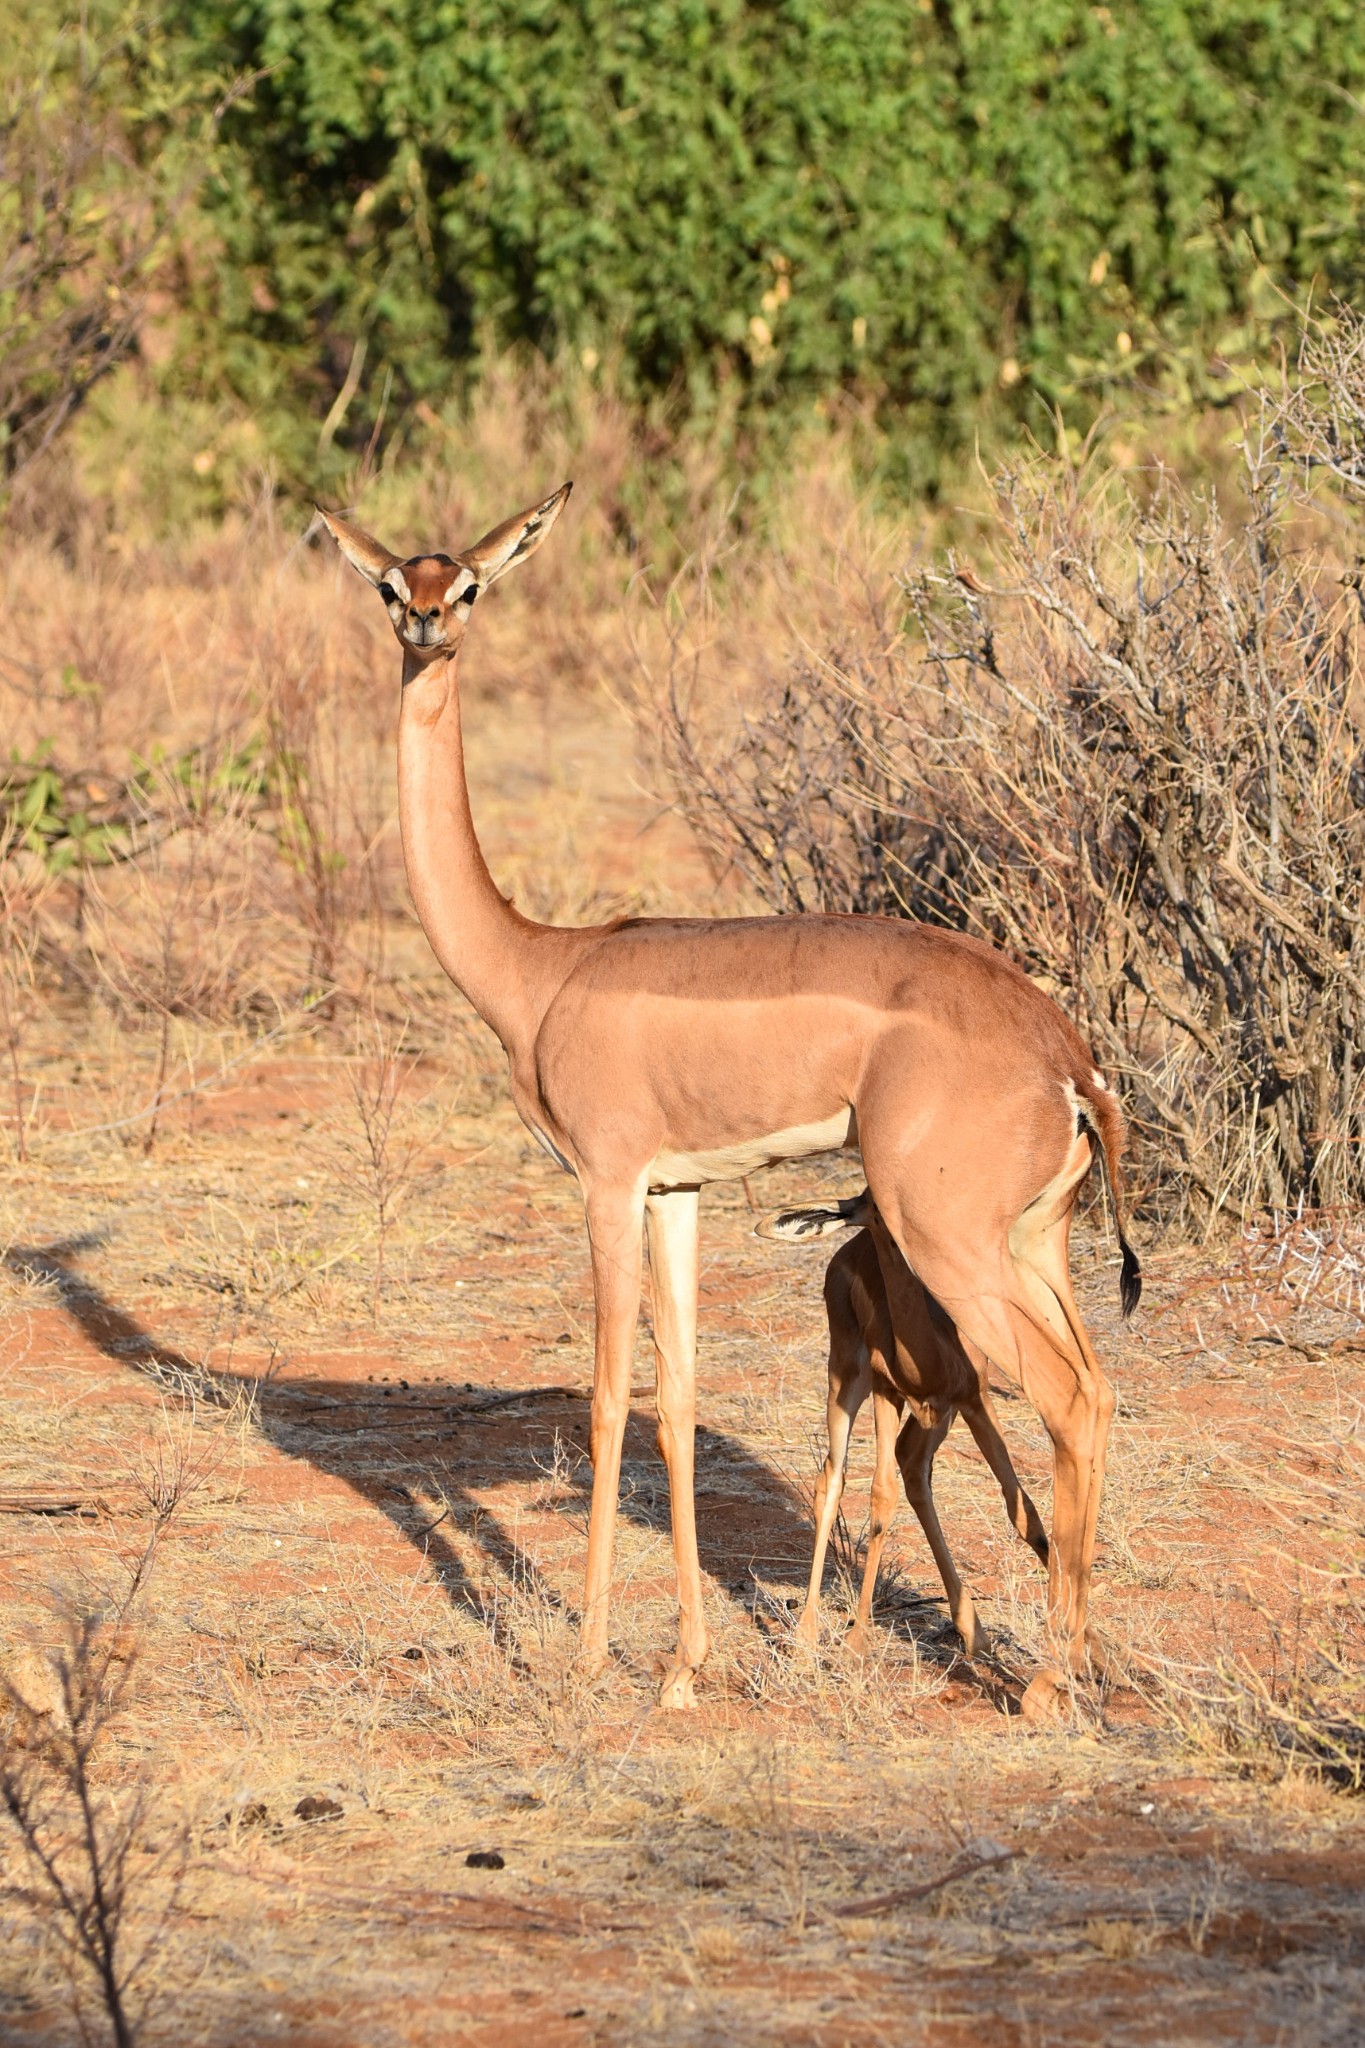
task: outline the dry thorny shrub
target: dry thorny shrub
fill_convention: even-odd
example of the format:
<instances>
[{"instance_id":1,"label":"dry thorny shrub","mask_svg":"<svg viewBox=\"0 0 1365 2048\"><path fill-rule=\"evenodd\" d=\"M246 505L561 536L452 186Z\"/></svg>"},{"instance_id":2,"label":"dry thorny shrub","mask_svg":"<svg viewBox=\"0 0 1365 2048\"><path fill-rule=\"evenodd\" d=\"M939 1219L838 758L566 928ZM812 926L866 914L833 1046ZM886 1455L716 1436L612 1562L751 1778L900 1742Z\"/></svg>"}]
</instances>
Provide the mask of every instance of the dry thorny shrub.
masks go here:
<instances>
[{"instance_id":1,"label":"dry thorny shrub","mask_svg":"<svg viewBox=\"0 0 1365 2048\"><path fill-rule=\"evenodd\" d=\"M0 1683L4 1728L0 1764L0 1805L11 1823L23 1860L4 1888L28 1905L63 1953L78 2018L83 2021L83 1980L92 1979L119 2048L135 2041L137 2012L132 1991L161 1929L135 1926L134 1905L151 1864L175 1863L179 1845L168 1839L158 1852L147 1852L154 1790L148 1777L118 1790L106 1782L97 1755L126 1704L134 1666L102 1616L71 1614L60 1649L48 1659L31 1658Z\"/></svg>"},{"instance_id":2,"label":"dry thorny shrub","mask_svg":"<svg viewBox=\"0 0 1365 2048\"><path fill-rule=\"evenodd\" d=\"M421 1064L421 1054L409 1043L409 1019L392 1026L372 1004L368 1017L355 1019L351 1056L344 1062L344 1084L334 1111L323 1118L319 1134L332 1180L354 1193L364 1211L372 1242L371 1315L378 1321L385 1287L387 1247L401 1208L416 1187L440 1177L441 1166L432 1164L428 1156L452 1115L456 1098L443 1089L443 1112L434 1128L416 1117L423 1105L412 1098L412 1085Z\"/></svg>"},{"instance_id":3,"label":"dry thorny shrub","mask_svg":"<svg viewBox=\"0 0 1365 2048\"><path fill-rule=\"evenodd\" d=\"M1332 1341L1339 1345L1358 1339L1365 1324L1365 1233L1357 1213L1346 1210L1310 1211L1301 1201L1292 1212L1274 1211L1246 1226L1242 1236L1242 1266L1246 1300L1254 1313L1272 1303L1291 1310L1315 1312L1315 1320L1328 1322Z\"/></svg>"},{"instance_id":4,"label":"dry thorny shrub","mask_svg":"<svg viewBox=\"0 0 1365 2048\"><path fill-rule=\"evenodd\" d=\"M385 931L396 901L396 835L389 832L393 693L373 690L360 647L349 646L316 593L272 569L239 595L194 590L178 627L190 635L190 659L165 617L137 618L122 592L99 589L112 629L83 645L83 608L73 603L68 660L56 677L43 649L13 643L1 666L15 704L15 746L0 773L0 909L6 940L0 1007L11 1141L22 1149L32 1098L23 1076L24 1038L41 997L73 999L153 1037L153 1089L135 1136L151 1149L163 1100L182 1091L186 1076L171 1072L177 1023L244 1026L254 1033L361 996L383 972ZM167 696L159 706L144 688L149 652L159 646Z\"/></svg>"},{"instance_id":5,"label":"dry thorny shrub","mask_svg":"<svg viewBox=\"0 0 1365 2048\"><path fill-rule=\"evenodd\" d=\"M0 172L8 197L0 238L0 287L6 305L6 345L0 365L0 468L10 474L43 454L95 382L134 347L147 292L149 260L165 224L165 199L132 163L108 108L100 72L111 54L68 23L67 32L28 76L5 79L0 117ZM75 94L54 90L54 72L74 71L81 89ZM122 204L108 203L117 188Z\"/></svg>"},{"instance_id":6,"label":"dry thorny shrub","mask_svg":"<svg viewBox=\"0 0 1365 2048\"><path fill-rule=\"evenodd\" d=\"M305 636L292 661L269 678L266 646L255 655L223 704L213 706L214 729L168 757L158 742L129 774L101 777L98 770L59 776L39 759L11 764L5 868L30 881L44 875L65 889L49 888L46 919L33 921L44 961L70 988L96 990L117 1008L215 1018L268 1014L287 996L364 981L372 949L363 924L379 887L372 860L385 825L380 789L383 742L364 699L338 688ZM359 957L347 950L351 933L359 933Z\"/></svg>"},{"instance_id":7,"label":"dry thorny shrub","mask_svg":"<svg viewBox=\"0 0 1365 2048\"><path fill-rule=\"evenodd\" d=\"M1288 451L1312 440L1312 388L1264 410L1242 444L1246 516L1236 531L1164 477L1141 505L1112 474L1035 461L996 480L995 562L989 582L955 560L901 582L865 582L842 640L796 652L737 731L703 739L687 677L675 668L665 727L665 756L684 809L720 857L739 866L773 908L898 912L972 933L1006 948L1068 1007L1121 1087L1135 1127L1144 1191L1170 1210L1200 1213L1357 1201L1365 1191L1360 1039L1365 1028L1365 829L1358 575L1297 538L1305 507ZM1365 407L1365 344L1310 365L1318 376L1355 378L1354 402Z\"/></svg>"},{"instance_id":8,"label":"dry thorny shrub","mask_svg":"<svg viewBox=\"0 0 1365 2048\"><path fill-rule=\"evenodd\" d=\"M39 1008L35 963L36 945L35 908L44 886L42 877L33 885L0 864L0 1055L5 1063L4 1086L9 1095L13 1141L17 1160L24 1165L28 1155L28 1127L33 1108L33 1094L24 1077L25 1038Z\"/></svg>"},{"instance_id":9,"label":"dry thorny shrub","mask_svg":"<svg viewBox=\"0 0 1365 2048\"><path fill-rule=\"evenodd\" d=\"M154 1758L131 1774L120 1763L118 1734L137 1698L146 1598L160 1543L189 1500L213 1481L247 1419L240 1397L204 1429L196 1392L187 1386L162 1406L161 1427L150 1435L129 1472L132 1490L145 1506L145 1536L132 1556L121 1560L124 1583L114 1597L60 1596L55 1610L56 1647L22 1646L0 1662L0 1811L10 1823L0 1867L0 1894L26 1907L41 1941L53 1943L64 1965L73 2011L83 2039L89 2040L88 1994L92 1986L118 2048L130 2048L159 1989L150 1966L179 1905L189 1858L185 1826L172 1816Z\"/></svg>"}]
</instances>

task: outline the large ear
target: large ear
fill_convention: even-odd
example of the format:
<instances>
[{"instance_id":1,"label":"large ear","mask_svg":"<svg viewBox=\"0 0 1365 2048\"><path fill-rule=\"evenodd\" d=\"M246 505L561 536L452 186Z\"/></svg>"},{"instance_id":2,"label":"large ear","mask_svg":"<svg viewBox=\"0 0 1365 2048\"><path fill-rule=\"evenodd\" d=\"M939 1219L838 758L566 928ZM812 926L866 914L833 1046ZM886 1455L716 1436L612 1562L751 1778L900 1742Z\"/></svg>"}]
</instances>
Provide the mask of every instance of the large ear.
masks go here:
<instances>
[{"instance_id":1,"label":"large ear","mask_svg":"<svg viewBox=\"0 0 1365 2048\"><path fill-rule=\"evenodd\" d=\"M461 560L473 568L481 588L486 588L512 567L529 558L548 535L572 490L572 482L567 482L544 502L520 512L498 526L461 554Z\"/></svg>"},{"instance_id":2,"label":"large ear","mask_svg":"<svg viewBox=\"0 0 1365 2048\"><path fill-rule=\"evenodd\" d=\"M347 560L371 585L378 587L402 560L358 527L317 507L318 513Z\"/></svg>"}]
</instances>

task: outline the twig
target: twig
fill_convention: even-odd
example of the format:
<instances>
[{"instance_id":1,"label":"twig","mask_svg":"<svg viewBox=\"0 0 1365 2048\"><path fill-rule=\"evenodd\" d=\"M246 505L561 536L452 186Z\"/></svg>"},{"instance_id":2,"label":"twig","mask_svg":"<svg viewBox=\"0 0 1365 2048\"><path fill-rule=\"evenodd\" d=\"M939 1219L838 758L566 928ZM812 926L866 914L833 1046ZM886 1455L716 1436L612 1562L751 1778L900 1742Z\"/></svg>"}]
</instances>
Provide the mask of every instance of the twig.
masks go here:
<instances>
[{"instance_id":1,"label":"twig","mask_svg":"<svg viewBox=\"0 0 1365 2048\"><path fill-rule=\"evenodd\" d=\"M936 1878L911 1886L897 1888L868 1900L853 1900L827 1909L831 1917L863 1917L883 1913L905 1904L916 1902L961 1879L1004 1864L1016 1858L1020 1852L1013 1849L1003 1849L982 1857L973 1856L962 1859Z\"/></svg>"}]
</instances>

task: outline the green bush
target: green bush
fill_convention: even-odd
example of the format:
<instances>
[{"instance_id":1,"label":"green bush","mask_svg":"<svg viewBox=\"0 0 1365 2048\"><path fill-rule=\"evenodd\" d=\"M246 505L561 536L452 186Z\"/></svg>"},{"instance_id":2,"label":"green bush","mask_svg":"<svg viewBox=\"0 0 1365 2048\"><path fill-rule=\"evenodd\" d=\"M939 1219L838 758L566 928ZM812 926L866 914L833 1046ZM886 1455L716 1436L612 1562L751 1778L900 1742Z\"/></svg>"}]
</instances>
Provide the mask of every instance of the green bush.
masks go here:
<instances>
[{"instance_id":1,"label":"green bush","mask_svg":"<svg viewBox=\"0 0 1365 2048\"><path fill-rule=\"evenodd\" d=\"M1314 285L1351 295L1358 285L1365 181L1365 14L1349 0L1296 9L1283 0L1032 0L479 0L92 0L80 13L0 0L0 318L8 380L0 380L0 460L12 468L137 341L148 403L185 417L212 469L194 485L208 512L257 461L297 488L339 490L417 407L458 399L489 350L519 345L586 367L668 418L765 431L851 399L892 429L904 480L923 487L978 434L1046 424L1057 406L1078 423L1115 389L1223 354L1254 362L1272 319ZM231 461L219 451L245 415L262 438ZM143 346L155 270L154 348Z\"/></svg>"},{"instance_id":2,"label":"green bush","mask_svg":"<svg viewBox=\"0 0 1365 2048\"><path fill-rule=\"evenodd\" d=\"M266 73L225 120L210 206L226 255L218 303L223 375L256 398L311 390L315 415L331 406L360 343L365 351L340 440L368 435L384 390L436 399L487 339L610 359L636 394L665 392L694 417L726 394L780 413L851 390L872 398L919 448L923 476L998 408L1023 417L1136 373L1155 352L1193 339L1230 346L1270 285L1294 291L1319 278L1348 293L1358 279L1365 172L1365 14L1349 0L1296 9L1280 0L1116 0L1112 8L1067 0L844 0L288 0L172 0L183 65L195 71Z\"/></svg>"}]
</instances>

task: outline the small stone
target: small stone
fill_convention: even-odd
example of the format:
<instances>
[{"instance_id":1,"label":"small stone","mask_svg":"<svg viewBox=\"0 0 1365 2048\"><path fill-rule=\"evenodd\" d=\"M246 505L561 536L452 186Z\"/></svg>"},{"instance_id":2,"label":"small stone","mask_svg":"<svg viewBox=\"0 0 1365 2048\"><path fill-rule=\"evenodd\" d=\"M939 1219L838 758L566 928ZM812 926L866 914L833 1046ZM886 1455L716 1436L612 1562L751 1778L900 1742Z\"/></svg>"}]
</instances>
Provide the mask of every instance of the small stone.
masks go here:
<instances>
[{"instance_id":1,"label":"small stone","mask_svg":"<svg viewBox=\"0 0 1365 2048\"><path fill-rule=\"evenodd\" d=\"M505 1860L502 1854L495 1850L477 1850L469 1853L465 1859L466 1867L477 1869L500 1870L505 1868Z\"/></svg>"},{"instance_id":2,"label":"small stone","mask_svg":"<svg viewBox=\"0 0 1365 2048\"><path fill-rule=\"evenodd\" d=\"M985 1835L972 1838L963 1845L964 1854L983 1864L1008 1860L1012 1853L1006 1844L994 1837Z\"/></svg>"}]
</instances>

